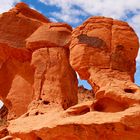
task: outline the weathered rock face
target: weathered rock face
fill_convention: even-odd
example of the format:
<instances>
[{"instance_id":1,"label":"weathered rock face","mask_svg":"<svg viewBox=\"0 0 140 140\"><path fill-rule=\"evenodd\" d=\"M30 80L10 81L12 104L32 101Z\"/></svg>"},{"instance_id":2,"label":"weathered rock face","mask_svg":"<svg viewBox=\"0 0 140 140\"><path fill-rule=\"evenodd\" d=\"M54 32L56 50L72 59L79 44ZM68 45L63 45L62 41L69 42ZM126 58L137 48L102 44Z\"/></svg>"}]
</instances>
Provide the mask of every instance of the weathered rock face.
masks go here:
<instances>
[{"instance_id":1,"label":"weathered rock face","mask_svg":"<svg viewBox=\"0 0 140 140\"><path fill-rule=\"evenodd\" d=\"M40 48L49 47L49 48L52 47L68 47L70 43L71 39L71 33L72 29L68 24L60 23L48 23L50 24L45 24L41 26L26 40L27 42L27 48L33 50Z\"/></svg>"},{"instance_id":2,"label":"weathered rock face","mask_svg":"<svg viewBox=\"0 0 140 140\"><path fill-rule=\"evenodd\" d=\"M4 104L0 109L0 120L5 119L7 118L8 110Z\"/></svg>"},{"instance_id":3,"label":"weathered rock face","mask_svg":"<svg viewBox=\"0 0 140 140\"><path fill-rule=\"evenodd\" d=\"M139 96L140 92L139 87L132 83L134 77L135 69L135 61L137 54L139 45L137 36L133 30L128 24L121 21L114 20L110 18L100 17L92 17L86 21L80 26L74 29L72 37L72 42L70 46L70 62L72 66L79 74L82 78L88 80L91 85L96 93L97 102L95 106L95 110L100 111L111 112L122 111L130 106L135 103L139 103Z\"/></svg>"},{"instance_id":4,"label":"weathered rock face","mask_svg":"<svg viewBox=\"0 0 140 140\"><path fill-rule=\"evenodd\" d=\"M0 73L0 94L1 98L9 110L8 117L10 119L17 117L21 115L27 111L28 104L32 101L33 91L32 85L33 83L33 76L34 72L30 66L31 57L32 53L25 48L26 43L25 42L26 38L28 38L39 26L43 24L43 22L49 22L49 20L35 11L29 8L26 4L22 3L18 3L16 7L12 9L8 12L4 13L0 16L0 36L1 34L0 41L0 66L1 64Z\"/></svg>"},{"instance_id":5,"label":"weathered rock face","mask_svg":"<svg viewBox=\"0 0 140 140\"><path fill-rule=\"evenodd\" d=\"M56 48L52 47L53 48L42 48L35 51L34 52L32 56L32 60L31 64L35 67L34 84L34 99L37 100L42 100L45 104L45 102L48 104L53 104L53 106L60 106L65 109L66 109L71 106L77 104L78 100L77 95L77 82L76 75L69 64L68 57L68 53L69 53L68 49L57 47Z\"/></svg>"},{"instance_id":6,"label":"weathered rock face","mask_svg":"<svg viewBox=\"0 0 140 140\"><path fill-rule=\"evenodd\" d=\"M26 38L28 38L39 26L43 24L43 22L49 22L49 20L43 16L41 15L37 12L31 9L26 5L22 3L18 3L15 8L12 9L8 12L4 12L6 13L1 14L0 19L0 34L1 36L0 41L1 43L5 43L12 47L19 47L17 48L25 47L25 42Z\"/></svg>"},{"instance_id":7,"label":"weathered rock face","mask_svg":"<svg viewBox=\"0 0 140 140\"><path fill-rule=\"evenodd\" d=\"M85 110L85 106L87 109L89 104L86 104L81 106L82 107L77 106L77 110L80 110L81 108L86 112L75 112L75 114L66 117L66 114L62 113L60 114L56 113L52 113L36 116L32 116L24 118L20 118L14 121L12 121L9 127L9 131L13 134L14 137L18 137L22 139L23 140L29 140L27 139L36 140L40 139L47 140L67 140L65 139L80 140L92 139L99 140L116 140L120 139L129 140L139 140L140 137L139 132L139 124L140 126L139 119L139 106L138 108L134 107L130 109L123 112L115 113L100 113L96 111L89 112L89 111ZM22 124L22 129L20 128L21 126ZM71 108L71 112L73 111ZM68 110L69 112L70 114L70 110Z\"/></svg>"},{"instance_id":8,"label":"weathered rock face","mask_svg":"<svg viewBox=\"0 0 140 140\"><path fill-rule=\"evenodd\" d=\"M1 67L0 72L0 95L3 101L7 107L9 111L8 116L9 119L17 117L21 115L27 111L28 104L32 101L33 95L33 87L32 89L33 81L33 76L34 72L30 66L31 57L32 53L25 48L25 41L39 26L43 24L42 20L46 23L50 21L49 20L35 11L31 9L26 5L22 3L18 3L20 4L17 4L15 8L14 8L8 12L2 14L0 18L0 36L1 34L0 41L0 63Z\"/></svg>"},{"instance_id":9,"label":"weathered rock face","mask_svg":"<svg viewBox=\"0 0 140 140\"><path fill-rule=\"evenodd\" d=\"M0 42L0 96L8 110L8 122L6 126L0 130L0 138L4 140L70 140L119 140L140 140L140 92L140 88L133 83L135 68L135 59L137 55L139 45L137 36L131 27L127 23L103 17L91 17L81 25L73 30L70 26L64 23L53 23L37 12L31 9L25 3L19 3L11 10L0 17L0 35L1 33ZM75 70L80 75L81 79L88 80L93 89L89 91L78 86Z\"/></svg>"},{"instance_id":10,"label":"weathered rock face","mask_svg":"<svg viewBox=\"0 0 140 140\"><path fill-rule=\"evenodd\" d=\"M92 17L86 21L81 25L75 29L74 29L72 37L72 42L70 46L70 53L71 51L70 60L71 64L75 70L79 72L81 77L82 76L84 79L88 79L89 75L88 69L92 67L100 69L105 69L116 70L120 72L127 72L131 79L133 79L135 71L135 59L137 55L138 51L139 44L138 42L138 38L133 30L127 23L120 21L114 20L110 18L98 17ZM87 70L85 75L85 70Z\"/></svg>"},{"instance_id":11,"label":"weathered rock face","mask_svg":"<svg viewBox=\"0 0 140 140\"><path fill-rule=\"evenodd\" d=\"M33 111L38 109L34 106L40 104L40 110L44 111L44 106L42 108L42 103L46 107L47 104L56 106L62 109L65 109L77 103L77 81L75 72L72 69L68 61L69 57L69 51L68 46L71 40L71 33L72 29L69 25L60 23L49 23L49 20L42 15L35 11L31 9L24 3L18 3L16 7L12 9L8 12L3 14L0 19L0 33L3 35L0 39L1 66L0 73L0 81L1 98L7 107L8 109L8 119L16 118L22 115L27 112L29 103L30 104L29 109ZM10 22L12 24L7 24ZM33 52L36 48L37 50Z\"/></svg>"},{"instance_id":12,"label":"weathered rock face","mask_svg":"<svg viewBox=\"0 0 140 140\"><path fill-rule=\"evenodd\" d=\"M34 51L32 55L31 65L33 66L35 70L34 79L34 99L36 100L40 100L45 104L66 109L71 106L77 104L78 100L77 95L77 80L75 72L74 72L69 63L69 52L68 45L70 44L71 38L71 32L72 28L69 25L60 23L50 23L40 26L27 40L26 47L31 50L35 50Z\"/></svg>"},{"instance_id":13,"label":"weathered rock face","mask_svg":"<svg viewBox=\"0 0 140 140\"><path fill-rule=\"evenodd\" d=\"M5 104L9 111L8 116L9 120L11 118L20 116L24 111L24 114L27 110L28 105L32 99L33 93L32 85L33 83L33 71L30 66L31 53L27 50L25 49L13 48L4 43L0 43L0 49L1 59L0 79L0 96L2 100Z\"/></svg>"}]
</instances>

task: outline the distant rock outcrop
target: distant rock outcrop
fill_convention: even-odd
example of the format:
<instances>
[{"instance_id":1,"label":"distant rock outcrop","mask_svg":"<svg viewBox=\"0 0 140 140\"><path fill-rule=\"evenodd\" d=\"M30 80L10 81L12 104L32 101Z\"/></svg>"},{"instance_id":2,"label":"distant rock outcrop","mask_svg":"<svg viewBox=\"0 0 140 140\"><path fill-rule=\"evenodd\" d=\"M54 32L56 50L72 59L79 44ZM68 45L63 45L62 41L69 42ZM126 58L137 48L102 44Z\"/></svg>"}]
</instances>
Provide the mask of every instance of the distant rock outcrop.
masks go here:
<instances>
[{"instance_id":1,"label":"distant rock outcrop","mask_svg":"<svg viewBox=\"0 0 140 140\"><path fill-rule=\"evenodd\" d=\"M135 60L138 52L139 44L137 36L133 30L127 23L120 21L114 20L110 18L100 17L92 17L86 21L80 26L74 29L72 36L72 42L70 46L70 62L75 71L77 71L81 78L87 79L95 91L95 94L97 101L94 108L98 111L107 112L113 112L122 111L127 108L135 104L139 103L140 99L140 90L138 86L133 83L134 76L136 63Z\"/></svg>"},{"instance_id":2,"label":"distant rock outcrop","mask_svg":"<svg viewBox=\"0 0 140 140\"><path fill-rule=\"evenodd\" d=\"M78 103L80 103L88 101L93 101L94 99L94 97L95 95L93 90L89 90L84 88L83 86L79 86L78 89Z\"/></svg>"},{"instance_id":3,"label":"distant rock outcrop","mask_svg":"<svg viewBox=\"0 0 140 140\"><path fill-rule=\"evenodd\" d=\"M6 124L0 128L0 139L3 140L87 140L140 140L140 88L134 83L134 75L136 68L136 57L138 52L139 46L138 38L133 29L125 22L120 21L105 17L92 17L88 19L81 25L74 29L69 25L65 23L54 23L39 13L29 7L23 3L19 3L14 8L0 16L0 98L4 103L4 107L0 110L1 118L6 116L7 120ZM80 78L88 81L92 87L92 90L87 90L82 87L78 87L78 81L76 76L76 72L79 74Z\"/></svg>"}]
</instances>

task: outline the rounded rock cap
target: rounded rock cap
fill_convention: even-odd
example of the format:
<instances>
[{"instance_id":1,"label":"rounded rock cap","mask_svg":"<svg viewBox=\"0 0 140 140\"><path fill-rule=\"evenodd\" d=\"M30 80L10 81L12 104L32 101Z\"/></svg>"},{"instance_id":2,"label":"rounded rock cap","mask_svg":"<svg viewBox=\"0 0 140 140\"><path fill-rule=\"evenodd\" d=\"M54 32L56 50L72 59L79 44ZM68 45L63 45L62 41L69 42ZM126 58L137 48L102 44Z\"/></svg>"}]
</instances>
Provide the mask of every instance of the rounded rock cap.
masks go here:
<instances>
[{"instance_id":1,"label":"rounded rock cap","mask_svg":"<svg viewBox=\"0 0 140 140\"><path fill-rule=\"evenodd\" d=\"M28 39L27 37L26 44L26 48L31 49L29 50L33 50L41 48L58 47L68 47L70 43L71 39L71 35L72 27L65 23L47 23L49 24L44 24L37 29Z\"/></svg>"}]
</instances>

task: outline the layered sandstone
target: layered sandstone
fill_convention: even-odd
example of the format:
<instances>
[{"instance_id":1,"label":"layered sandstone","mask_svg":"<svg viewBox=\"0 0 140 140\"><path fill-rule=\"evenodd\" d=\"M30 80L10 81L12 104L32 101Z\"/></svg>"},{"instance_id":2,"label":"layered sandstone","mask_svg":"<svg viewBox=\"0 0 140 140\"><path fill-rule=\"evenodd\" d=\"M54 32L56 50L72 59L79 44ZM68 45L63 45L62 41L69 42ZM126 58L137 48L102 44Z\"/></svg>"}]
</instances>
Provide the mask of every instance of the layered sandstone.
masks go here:
<instances>
[{"instance_id":1,"label":"layered sandstone","mask_svg":"<svg viewBox=\"0 0 140 140\"><path fill-rule=\"evenodd\" d=\"M136 58L139 46L138 38L133 29L127 23L110 18L102 17L92 17L88 19L81 25L73 30L70 25L63 23L54 23L39 13L31 9L25 3L19 3L11 10L1 15L0 20L0 67L0 98L4 103L8 110L8 114L7 118L8 122L0 131L0 138L3 140L44 140L104 140L139 140L140 138L140 89L137 85L133 83L134 79L134 75L136 68ZM76 77L76 72L79 74L80 78L88 81L92 87L91 91L87 90L82 87L78 87L78 81Z\"/></svg>"}]
</instances>

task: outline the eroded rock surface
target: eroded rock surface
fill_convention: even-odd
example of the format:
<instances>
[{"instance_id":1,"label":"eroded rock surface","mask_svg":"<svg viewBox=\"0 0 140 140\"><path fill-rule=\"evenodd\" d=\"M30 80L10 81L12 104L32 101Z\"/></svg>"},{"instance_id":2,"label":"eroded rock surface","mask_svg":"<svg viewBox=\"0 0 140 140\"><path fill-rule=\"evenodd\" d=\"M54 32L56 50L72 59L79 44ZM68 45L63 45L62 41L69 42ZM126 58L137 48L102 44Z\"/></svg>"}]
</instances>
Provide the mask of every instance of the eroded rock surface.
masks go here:
<instances>
[{"instance_id":1,"label":"eroded rock surface","mask_svg":"<svg viewBox=\"0 0 140 140\"><path fill-rule=\"evenodd\" d=\"M127 23L120 21L114 20L110 18L100 17L92 17L86 21L81 25L74 30L72 36L72 42L70 46L70 62L74 70L78 72L81 78L88 80L91 85L96 93L95 94L97 101L95 108L95 110L100 111L109 111L107 112L121 111L135 104L139 103L140 99L139 97L140 93L139 87L133 83L134 76L135 70L135 60L138 52L139 44L137 36L133 30Z\"/></svg>"},{"instance_id":2,"label":"eroded rock surface","mask_svg":"<svg viewBox=\"0 0 140 140\"><path fill-rule=\"evenodd\" d=\"M9 11L2 14L1 13L0 20L0 36L1 34L0 41L0 67L1 65L0 72L0 94L1 98L5 104L9 111L8 112L8 118L10 119L18 117L27 111L27 108L29 104L32 100L33 94L33 87L32 89L33 81L34 70L30 67L30 63L32 54L29 50L26 49L26 41L25 41L35 30L43 24L49 22L49 20L45 17L37 12L31 9L27 5L23 3L18 3L14 8Z\"/></svg>"},{"instance_id":3,"label":"eroded rock surface","mask_svg":"<svg viewBox=\"0 0 140 140\"><path fill-rule=\"evenodd\" d=\"M78 103L80 103L88 101L93 101L94 99L94 95L95 97L94 91L91 89L92 90L86 89L82 86L79 86L78 89Z\"/></svg>"},{"instance_id":4,"label":"eroded rock surface","mask_svg":"<svg viewBox=\"0 0 140 140\"><path fill-rule=\"evenodd\" d=\"M78 100L77 93L78 87L77 89L78 84L75 72L74 72L69 63L69 52L68 45L70 44L71 38L71 33L72 29L69 25L61 23L49 23L41 26L25 41L27 41L26 46L28 49L33 50L31 64L35 71L34 76L34 97L35 101L37 100L41 100L44 104L52 106L55 108L59 107L59 111L61 108L66 109L71 106L77 104ZM34 105L30 105L30 108L34 107ZM48 109L45 109L45 113L46 111Z\"/></svg>"},{"instance_id":5,"label":"eroded rock surface","mask_svg":"<svg viewBox=\"0 0 140 140\"><path fill-rule=\"evenodd\" d=\"M134 75L136 68L136 58L139 46L138 38L133 29L127 23L110 18L102 17L92 17L88 19L81 25L73 30L70 25L63 23L55 23L48 21L50 20L34 10L30 9L25 3L19 3L14 8L0 16L0 97L8 111L7 121L5 126L0 131L0 138L3 140L87 140L140 140L140 88L134 83ZM87 90L82 87L78 87L78 81L76 77L76 72L79 74L80 78L88 81L92 87L91 91Z\"/></svg>"}]
</instances>

